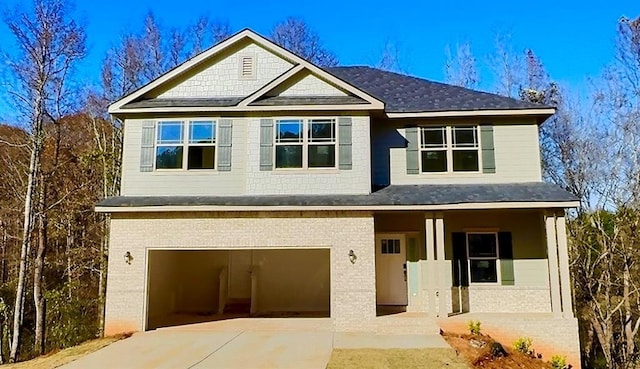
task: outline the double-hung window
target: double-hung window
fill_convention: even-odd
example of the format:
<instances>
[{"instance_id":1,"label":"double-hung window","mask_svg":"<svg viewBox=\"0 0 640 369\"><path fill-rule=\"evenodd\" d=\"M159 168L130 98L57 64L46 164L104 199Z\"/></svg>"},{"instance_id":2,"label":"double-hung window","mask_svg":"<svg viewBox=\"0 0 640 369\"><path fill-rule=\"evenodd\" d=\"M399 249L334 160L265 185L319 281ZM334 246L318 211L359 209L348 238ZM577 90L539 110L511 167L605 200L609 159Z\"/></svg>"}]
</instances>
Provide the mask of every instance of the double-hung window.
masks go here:
<instances>
[{"instance_id":1,"label":"double-hung window","mask_svg":"<svg viewBox=\"0 0 640 369\"><path fill-rule=\"evenodd\" d=\"M499 270L498 266L499 254L498 240L497 233L493 232L487 232L483 233L467 233L467 242L469 266L470 283L497 283L499 280Z\"/></svg>"},{"instance_id":2,"label":"double-hung window","mask_svg":"<svg viewBox=\"0 0 640 369\"><path fill-rule=\"evenodd\" d=\"M295 168L299 169L318 168L335 168L336 164L336 126L335 119L284 119L276 121L275 144L275 169Z\"/></svg>"},{"instance_id":3,"label":"double-hung window","mask_svg":"<svg viewBox=\"0 0 640 369\"><path fill-rule=\"evenodd\" d=\"M425 173L438 172L475 172L479 171L480 163L478 132L478 126L442 126L438 127L421 127L420 132L420 146L421 172Z\"/></svg>"},{"instance_id":4,"label":"double-hung window","mask_svg":"<svg viewBox=\"0 0 640 369\"><path fill-rule=\"evenodd\" d=\"M198 120L196 121L159 121L157 125L156 146L156 152L155 169L181 169L185 168L189 170L208 169L215 169L216 133L216 126L215 121L209 120Z\"/></svg>"}]
</instances>

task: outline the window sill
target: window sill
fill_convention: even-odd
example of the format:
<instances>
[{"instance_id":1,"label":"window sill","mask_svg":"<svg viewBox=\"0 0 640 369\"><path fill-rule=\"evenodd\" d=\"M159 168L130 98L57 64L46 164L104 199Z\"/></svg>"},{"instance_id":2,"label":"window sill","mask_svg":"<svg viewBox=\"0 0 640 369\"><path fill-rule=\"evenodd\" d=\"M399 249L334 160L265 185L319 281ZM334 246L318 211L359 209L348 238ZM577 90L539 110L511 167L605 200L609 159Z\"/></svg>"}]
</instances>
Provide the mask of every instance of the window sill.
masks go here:
<instances>
[{"instance_id":1,"label":"window sill","mask_svg":"<svg viewBox=\"0 0 640 369\"><path fill-rule=\"evenodd\" d=\"M468 176L476 176L491 175L496 173L486 173L479 171L466 171L464 172L420 172L419 175L422 176L457 176L461 177Z\"/></svg>"},{"instance_id":2,"label":"window sill","mask_svg":"<svg viewBox=\"0 0 640 369\"><path fill-rule=\"evenodd\" d=\"M467 288L473 290L493 290L497 289L516 290L547 290L550 288L543 286L528 286L506 285L502 285L499 283L471 283Z\"/></svg>"},{"instance_id":3,"label":"window sill","mask_svg":"<svg viewBox=\"0 0 640 369\"><path fill-rule=\"evenodd\" d=\"M336 168L326 168L328 169L321 168L316 169L274 169L270 172L277 175L302 175L323 174L338 174L342 171Z\"/></svg>"},{"instance_id":4,"label":"window sill","mask_svg":"<svg viewBox=\"0 0 640 369\"><path fill-rule=\"evenodd\" d=\"M175 175L197 176L200 175L217 175L221 173L216 169L210 170L207 169L203 170L194 170L172 169L162 169L160 170L153 170L152 175L162 176Z\"/></svg>"}]
</instances>

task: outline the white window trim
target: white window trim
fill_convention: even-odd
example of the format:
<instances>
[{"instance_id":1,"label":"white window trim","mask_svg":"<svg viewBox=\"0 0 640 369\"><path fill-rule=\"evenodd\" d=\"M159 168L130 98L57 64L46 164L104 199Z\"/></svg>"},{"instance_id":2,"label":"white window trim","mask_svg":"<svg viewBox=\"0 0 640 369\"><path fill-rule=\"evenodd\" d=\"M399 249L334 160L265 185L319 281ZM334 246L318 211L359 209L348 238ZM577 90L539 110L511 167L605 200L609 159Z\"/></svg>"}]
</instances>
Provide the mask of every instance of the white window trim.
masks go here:
<instances>
[{"instance_id":1,"label":"white window trim","mask_svg":"<svg viewBox=\"0 0 640 369\"><path fill-rule=\"evenodd\" d=\"M501 280L500 253L500 249L498 233L497 231L465 231L465 238L467 257L467 270L469 278L469 286L497 286L501 285ZM496 257L471 257L469 250L469 234L491 234L495 236L496 244ZM472 282L471 265L471 260L496 260L496 282Z\"/></svg>"},{"instance_id":2,"label":"white window trim","mask_svg":"<svg viewBox=\"0 0 640 369\"><path fill-rule=\"evenodd\" d=\"M279 172L298 172L302 171L307 172L311 171L320 172L324 172L337 171L339 167L339 156L338 117L332 117L320 116L318 117L282 117L274 118L273 154L273 170ZM278 146L285 145L302 145L302 167L298 168L277 168L276 150ZM334 152L334 167L308 167L308 146L319 145L327 145L332 143L335 147ZM278 130L278 121L301 120L303 133L302 138L302 142L277 142ZM321 142L309 142L309 122L314 120L332 120L334 127L334 140Z\"/></svg>"},{"instance_id":3,"label":"white window trim","mask_svg":"<svg viewBox=\"0 0 640 369\"><path fill-rule=\"evenodd\" d=\"M153 167L155 173L177 172L200 173L208 173L217 172L218 138L218 130L220 118L206 118L184 119L181 118L177 119L165 119L156 121L154 144ZM188 169L188 151L190 146L215 146L214 169ZM157 152L157 148L160 146L180 146L183 148L182 167L173 169L169 168L156 168ZM214 126L214 131L215 143L195 143L193 144L189 143L189 136L191 123L196 123L199 122L213 122ZM178 144L159 144L158 141L160 126L162 122L180 122L182 126L182 142Z\"/></svg>"},{"instance_id":4,"label":"white window trim","mask_svg":"<svg viewBox=\"0 0 640 369\"><path fill-rule=\"evenodd\" d=\"M449 176L454 175L458 176L482 174L483 161L482 158L482 146L480 130L480 124L472 123L466 124L462 123L460 124L448 124L429 126L419 126L419 130L418 134L419 138L419 160L419 172L421 175L436 176ZM453 151L460 151L469 150L472 149L477 149L478 153L478 171L453 171ZM422 151L446 151L447 167L447 171L437 172L422 172ZM453 127L472 127L476 129L477 147L453 147ZM445 138L446 142L445 147L422 147L422 128L445 128Z\"/></svg>"}]
</instances>

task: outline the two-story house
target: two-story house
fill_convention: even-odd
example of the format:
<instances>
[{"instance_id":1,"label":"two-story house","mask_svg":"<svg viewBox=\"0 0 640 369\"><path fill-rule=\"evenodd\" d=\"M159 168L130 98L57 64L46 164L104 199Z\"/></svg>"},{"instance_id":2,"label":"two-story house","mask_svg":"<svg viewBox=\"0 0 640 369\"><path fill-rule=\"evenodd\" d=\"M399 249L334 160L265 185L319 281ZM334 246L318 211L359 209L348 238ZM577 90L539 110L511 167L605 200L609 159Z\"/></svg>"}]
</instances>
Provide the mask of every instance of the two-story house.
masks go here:
<instances>
[{"instance_id":1,"label":"two-story house","mask_svg":"<svg viewBox=\"0 0 640 369\"><path fill-rule=\"evenodd\" d=\"M106 308L106 332L141 331L190 321L242 316L310 316L328 320L336 331L437 333L439 327L458 328L471 319L480 320L486 332L510 339L528 335L539 350L548 347L579 363L578 327L572 309L564 209L579 206L576 198L558 187L542 182L538 134L539 125L556 112L553 108L367 67L320 68L246 29L189 60L111 105L108 112L125 122L121 196L104 199L95 209L110 214L110 251Z\"/></svg>"}]
</instances>

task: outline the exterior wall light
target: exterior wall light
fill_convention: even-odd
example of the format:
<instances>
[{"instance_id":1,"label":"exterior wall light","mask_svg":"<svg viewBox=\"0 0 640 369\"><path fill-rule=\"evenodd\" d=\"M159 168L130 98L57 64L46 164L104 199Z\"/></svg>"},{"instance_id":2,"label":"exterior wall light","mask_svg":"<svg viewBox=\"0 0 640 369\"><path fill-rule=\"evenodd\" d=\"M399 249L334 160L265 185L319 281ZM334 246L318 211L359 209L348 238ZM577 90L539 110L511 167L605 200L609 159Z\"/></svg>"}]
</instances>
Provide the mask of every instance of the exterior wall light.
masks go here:
<instances>
[{"instance_id":1,"label":"exterior wall light","mask_svg":"<svg viewBox=\"0 0 640 369\"><path fill-rule=\"evenodd\" d=\"M126 262L130 266L133 259L133 257L129 251L127 251L124 255L125 264Z\"/></svg>"},{"instance_id":2,"label":"exterior wall light","mask_svg":"<svg viewBox=\"0 0 640 369\"><path fill-rule=\"evenodd\" d=\"M350 262L353 264L355 264L357 257L354 251L352 250L350 250L348 254Z\"/></svg>"}]
</instances>

